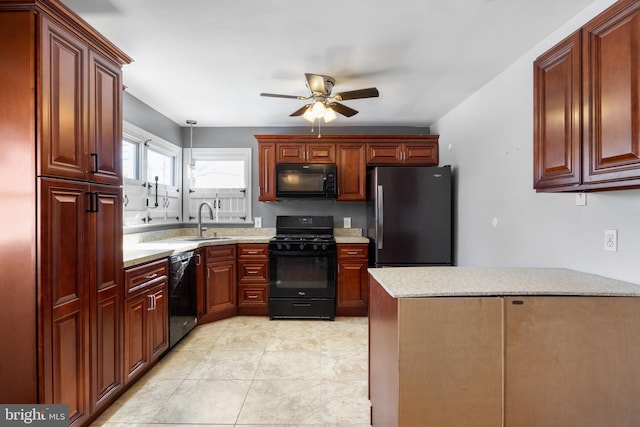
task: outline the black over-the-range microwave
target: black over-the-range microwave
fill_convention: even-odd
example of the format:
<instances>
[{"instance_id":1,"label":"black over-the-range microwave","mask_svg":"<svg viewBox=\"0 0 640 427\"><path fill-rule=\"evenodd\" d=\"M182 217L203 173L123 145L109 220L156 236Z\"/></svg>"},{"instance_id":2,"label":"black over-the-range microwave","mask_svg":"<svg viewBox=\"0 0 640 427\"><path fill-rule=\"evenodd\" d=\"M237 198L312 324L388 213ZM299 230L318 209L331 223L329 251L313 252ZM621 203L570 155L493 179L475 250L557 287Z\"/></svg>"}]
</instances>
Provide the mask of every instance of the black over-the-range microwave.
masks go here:
<instances>
[{"instance_id":1,"label":"black over-the-range microwave","mask_svg":"<svg viewBox=\"0 0 640 427\"><path fill-rule=\"evenodd\" d=\"M276 197L282 198L293 197L311 197L336 198L337 194L337 173L335 164L276 164Z\"/></svg>"}]
</instances>

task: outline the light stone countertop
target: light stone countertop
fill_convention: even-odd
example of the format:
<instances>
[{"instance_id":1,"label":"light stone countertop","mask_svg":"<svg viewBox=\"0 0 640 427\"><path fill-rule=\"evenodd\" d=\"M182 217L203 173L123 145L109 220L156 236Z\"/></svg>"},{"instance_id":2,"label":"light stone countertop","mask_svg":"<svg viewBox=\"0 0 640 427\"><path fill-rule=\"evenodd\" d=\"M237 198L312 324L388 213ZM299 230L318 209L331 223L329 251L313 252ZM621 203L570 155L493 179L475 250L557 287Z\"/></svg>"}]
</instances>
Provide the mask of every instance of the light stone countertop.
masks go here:
<instances>
[{"instance_id":1,"label":"light stone countertop","mask_svg":"<svg viewBox=\"0 0 640 427\"><path fill-rule=\"evenodd\" d=\"M567 269L551 268L509 268L487 267L388 267L386 268L369 268L369 272L393 298L407 298L457 296L523 296L546 295L569 296L640 296L640 285Z\"/></svg>"},{"instance_id":2,"label":"light stone countertop","mask_svg":"<svg viewBox=\"0 0 640 427\"><path fill-rule=\"evenodd\" d=\"M220 245L244 243L268 243L275 233L275 229L248 229L234 229L230 231L237 234L239 230L246 233L256 233L241 235L229 235L225 229L216 230L218 236L226 238L219 240L189 241L184 239L194 236L182 234L188 232L186 228L175 233L154 233L141 239L135 236L127 236L123 249L124 268L157 260L202 247ZM361 229L342 230L337 228L335 237L338 244L369 244L369 239L361 236Z\"/></svg>"}]
</instances>

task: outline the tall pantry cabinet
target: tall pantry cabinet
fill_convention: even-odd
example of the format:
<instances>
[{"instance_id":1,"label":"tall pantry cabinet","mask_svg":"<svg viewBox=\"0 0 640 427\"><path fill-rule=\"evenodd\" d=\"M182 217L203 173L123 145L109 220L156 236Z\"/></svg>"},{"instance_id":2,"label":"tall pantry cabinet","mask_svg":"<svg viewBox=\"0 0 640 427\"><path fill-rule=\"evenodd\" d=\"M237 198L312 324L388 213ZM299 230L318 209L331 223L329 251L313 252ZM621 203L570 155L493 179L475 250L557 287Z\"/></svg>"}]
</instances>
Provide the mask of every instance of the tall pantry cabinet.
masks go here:
<instances>
[{"instance_id":1,"label":"tall pantry cabinet","mask_svg":"<svg viewBox=\"0 0 640 427\"><path fill-rule=\"evenodd\" d=\"M118 394L123 385L123 318L121 133L122 66L132 60L61 4L53 0L0 0L0 148L2 152L0 159L0 197L3 207L0 217L0 288L4 297L0 300L0 341L4 344L0 356L0 403L68 403L71 426L85 424Z\"/></svg>"}]
</instances>

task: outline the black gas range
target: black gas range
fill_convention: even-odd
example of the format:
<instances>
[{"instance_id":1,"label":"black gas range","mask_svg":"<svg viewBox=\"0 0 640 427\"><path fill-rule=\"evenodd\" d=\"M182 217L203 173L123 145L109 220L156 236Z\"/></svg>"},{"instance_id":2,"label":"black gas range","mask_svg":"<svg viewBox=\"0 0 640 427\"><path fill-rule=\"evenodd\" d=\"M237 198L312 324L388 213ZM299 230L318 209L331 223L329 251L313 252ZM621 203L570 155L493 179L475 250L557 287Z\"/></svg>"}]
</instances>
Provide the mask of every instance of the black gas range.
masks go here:
<instances>
[{"instance_id":1,"label":"black gas range","mask_svg":"<svg viewBox=\"0 0 640 427\"><path fill-rule=\"evenodd\" d=\"M276 220L276 236L269 241L269 280L269 313L271 319L302 318L325 319L333 320L335 316L336 272L336 245L333 233L333 216L278 216Z\"/></svg>"}]
</instances>

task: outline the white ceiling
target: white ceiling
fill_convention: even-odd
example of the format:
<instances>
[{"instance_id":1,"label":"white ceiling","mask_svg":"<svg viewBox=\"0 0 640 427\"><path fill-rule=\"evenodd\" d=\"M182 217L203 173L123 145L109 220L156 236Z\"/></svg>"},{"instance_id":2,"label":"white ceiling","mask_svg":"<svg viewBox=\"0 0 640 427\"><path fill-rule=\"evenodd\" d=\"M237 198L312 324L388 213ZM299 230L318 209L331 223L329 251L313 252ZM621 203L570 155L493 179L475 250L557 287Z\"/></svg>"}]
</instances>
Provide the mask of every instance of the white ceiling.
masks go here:
<instances>
[{"instance_id":1,"label":"white ceiling","mask_svg":"<svg viewBox=\"0 0 640 427\"><path fill-rule=\"evenodd\" d=\"M329 125L429 126L557 28L590 4L593 0L334 0L314 1L276 0L62 0L72 9L135 60L124 68L124 82L131 94L182 126L187 119L196 119L199 126L294 126L307 124L302 118L288 116L305 103L299 100L259 97L261 92L308 96L304 78L304 72L330 75L336 79L334 93L374 86L380 90L380 98L343 101L361 113L349 118L341 117Z\"/></svg>"}]
</instances>

